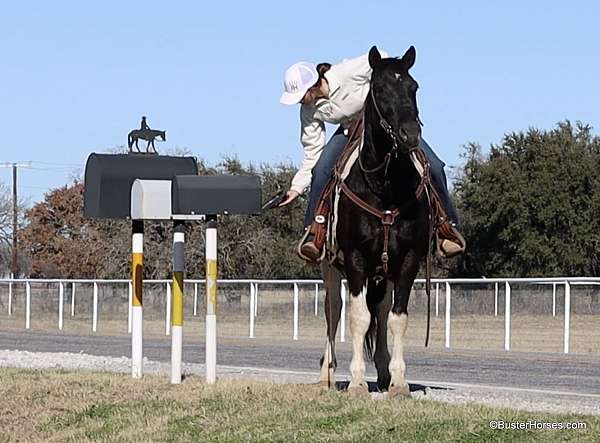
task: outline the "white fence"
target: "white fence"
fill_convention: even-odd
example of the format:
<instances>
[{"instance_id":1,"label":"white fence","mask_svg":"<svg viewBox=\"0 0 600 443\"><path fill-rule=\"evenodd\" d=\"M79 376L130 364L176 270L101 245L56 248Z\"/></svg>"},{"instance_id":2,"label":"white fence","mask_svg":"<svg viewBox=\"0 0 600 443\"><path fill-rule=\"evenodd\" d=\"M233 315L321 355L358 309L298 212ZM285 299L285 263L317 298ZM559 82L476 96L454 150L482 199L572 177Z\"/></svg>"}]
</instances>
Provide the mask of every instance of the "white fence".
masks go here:
<instances>
[{"instance_id":1,"label":"white fence","mask_svg":"<svg viewBox=\"0 0 600 443\"><path fill-rule=\"evenodd\" d=\"M462 279L432 279L432 289L434 296L434 315L439 317L440 289L443 288L445 301L444 324L444 348L450 348L451 324L452 285L494 285L494 315L498 316L499 287L504 286L504 349L508 351L511 347L511 285L516 284L547 285L552 287L552 315L556 317L557 305L557 286L564 286L564 307L563 352L569 354L571 309L571 286L576 285L600 285L600 278L588 277L569 278L565 277L551 278ZM93 285L92 316L91 330L96 333L98 321L99 284L121 284L128 287L128 332L131 333L131 308L132 286L130 280L53 279L0 279L0 288L8 286L7 297L8 316L12 316L13 288L17 285L24 285L26 294L25 305L25 328L30 330L31 312L31 284L56 284L58 292L58 329L63 330L65 298L65 285L71 284L70 305L70 315L75 316L76 290L78 284ZM299 340L299 286L314 285L314 315L318 315L319 295L319 287L323 285L323 280L246 280L218 280L219 284L236 284L248 286L250 300L249 305L249 338L255 338L255 319L258 313L258 302L259 286L266 284L272 285L293 286L292 308L293 312L293 340ZM165 334L170 335L171 293L171 280L144 280L144 283L165 284L166 305L165 314ZM345 281L342 285L342 313L340 323L340 338L344 343L346 334L345 313L348 293ZM189 280L184 283L193 285L193 316L198 315L198 285L205 285L205 280ZM425 285L424 279L417 279L414 284Z\"/></svg>"}]
</instances>

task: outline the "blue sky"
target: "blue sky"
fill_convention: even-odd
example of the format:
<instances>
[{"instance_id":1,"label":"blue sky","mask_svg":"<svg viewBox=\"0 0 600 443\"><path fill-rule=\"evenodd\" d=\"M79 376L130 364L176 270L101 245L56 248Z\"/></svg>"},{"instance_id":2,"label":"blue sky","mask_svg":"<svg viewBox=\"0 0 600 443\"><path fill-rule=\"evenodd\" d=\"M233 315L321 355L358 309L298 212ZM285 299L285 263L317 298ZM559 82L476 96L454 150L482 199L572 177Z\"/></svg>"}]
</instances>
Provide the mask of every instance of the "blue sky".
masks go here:
<instances>
[{"instance_id":1,"label":"blue sky","mask_svg":"<svg viewBox=\"0 0 600 443\"><path fill-rule=\"evenodd\" d=\"M101 152L125 143L128 131L138 126L140 115L147 115L150 126L167 131L167 142L156 147L163 152L170 148L185 148L215 164L223 154L236 154L243 162L301 162L302 154L299 138L298 108L278 104L284 69L298 60L337 62L366 52L373 43L395 55L402 55L411 44L417 48L417 61L412 73L421 85L418 96L425 137L448 165L460 165L461 145L474 140L485 148L499 141L504 133L533 126L548 129L561 119L580 120L598 128L600 117L600 88L598 84L600 35L597 24L600 8L596 2L509 1L499 2L403 2L399 1L291 2L126 2L109 0L100 2L8 2L0 12L0 161L34 161L34 168L20 171L20 191L35 202L46 190L69 182L74 169L82 168L89 152ZM10 185L10 170L0 168L0 181Z\"/></svg>"}]
</instances>

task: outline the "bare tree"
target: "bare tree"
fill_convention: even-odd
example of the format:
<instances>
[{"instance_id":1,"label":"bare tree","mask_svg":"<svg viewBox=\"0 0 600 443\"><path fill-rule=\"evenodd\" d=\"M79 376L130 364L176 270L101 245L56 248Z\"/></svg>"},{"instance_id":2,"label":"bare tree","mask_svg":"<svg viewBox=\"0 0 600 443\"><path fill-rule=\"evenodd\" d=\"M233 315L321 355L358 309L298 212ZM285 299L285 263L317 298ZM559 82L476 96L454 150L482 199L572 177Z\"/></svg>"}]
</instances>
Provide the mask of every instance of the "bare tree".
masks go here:
<instances>
[{"instance_id":1,"label":"bare tree","mask_svg":"<svg viewBox=\"0 0 600 443\"><path fill-rule=\"evenodd\" d=\"M12 249L13 223L13 213L12 190L4 183L0 182L0 276L10 274L10 268ZM17 203L17 229L22 228L24 223L24 213L26 205L21 198ZM19 259L22 260L22 255L19 253Z\"/></svg>"}]
</instances>

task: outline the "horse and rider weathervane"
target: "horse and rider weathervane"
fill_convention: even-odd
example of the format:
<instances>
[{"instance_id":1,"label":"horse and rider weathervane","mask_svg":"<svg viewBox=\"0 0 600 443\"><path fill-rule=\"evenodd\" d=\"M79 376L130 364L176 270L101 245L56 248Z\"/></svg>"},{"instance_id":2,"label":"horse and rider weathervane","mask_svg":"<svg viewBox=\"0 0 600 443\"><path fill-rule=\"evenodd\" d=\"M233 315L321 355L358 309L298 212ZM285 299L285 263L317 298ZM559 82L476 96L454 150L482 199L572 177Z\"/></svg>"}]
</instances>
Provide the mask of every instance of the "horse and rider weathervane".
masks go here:
<instances>
[{"instance_id":1,"label":"horse and rider weathervane","mask_svg":"<svg viewBox=\"0 0 600 443\"><path fill-rule=\"evenodd\" d=\"M146 154L158 154L154 144L155 139L159 137L161 141L166 141L166 131L152 129L147 125L146 116L142 116L140 127L141 128L132 130L128 135L128 142L129 154L134 153L133 149L134 143L137 153L142 153L138 145L138 140L141 139L147 141L146 150ZM149 150L151 146L152 150Z\"/></svg>"}]
</instances>

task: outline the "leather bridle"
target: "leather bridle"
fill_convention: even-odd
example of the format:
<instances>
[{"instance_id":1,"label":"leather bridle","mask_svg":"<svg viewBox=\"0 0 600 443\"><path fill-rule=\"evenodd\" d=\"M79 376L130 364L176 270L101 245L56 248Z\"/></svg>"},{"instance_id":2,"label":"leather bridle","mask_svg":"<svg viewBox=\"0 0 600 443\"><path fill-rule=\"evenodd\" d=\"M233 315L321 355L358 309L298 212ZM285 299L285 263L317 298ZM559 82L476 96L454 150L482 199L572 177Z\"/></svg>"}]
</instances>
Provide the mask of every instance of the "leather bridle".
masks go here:
<instances>
[{"instance_id":1,"label":"leather bridle","mask_svg":"<svg viewBox=\"0 0 600 443\"><path fill-rule=\"evenodd\" d=\"M408 141L408 136L404 130L396 131L394 129L384 117L379 108L372 89L370 89L367 95L371 97L372 103L379 119L379 124L384 131L392 141L392 147L389 152L385 155L383 162L374 168L370 169L365 168L362 162L360 149L359 151L358 162L362 171L366 173L372 173L380 171L381 169L385 167L385 174L386 176L391 159L397 157L399 149L402 144L406 145ZM416 146L412 146L408 148L409 153L419 148L418 143ZM422 126L423 124L419 117L417 116L416 121Z\"/></svg>"}]
</instances>

